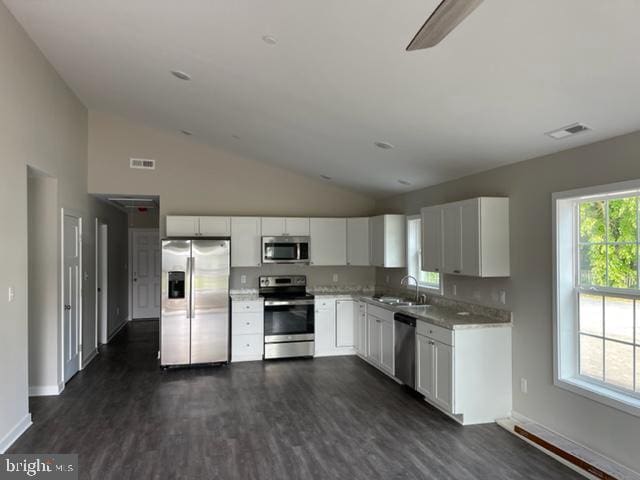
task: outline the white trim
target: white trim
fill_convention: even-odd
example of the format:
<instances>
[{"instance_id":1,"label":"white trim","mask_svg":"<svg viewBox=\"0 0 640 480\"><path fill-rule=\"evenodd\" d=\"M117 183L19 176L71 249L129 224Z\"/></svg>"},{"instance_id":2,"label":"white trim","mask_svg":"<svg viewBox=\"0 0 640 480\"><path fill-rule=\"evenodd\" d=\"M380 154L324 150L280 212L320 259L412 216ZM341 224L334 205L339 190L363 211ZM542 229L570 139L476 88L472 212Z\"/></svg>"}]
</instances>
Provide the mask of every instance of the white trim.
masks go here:
<instances>
[{"instance_id":1,"label":"white trim","mask_svg":"<svg viewBox=\"0 0 640 480\"><path fill-rule=\"evenodd\" d=\"M27 413L0 441L0 454L5 453L11 446L32 424L31 414Z\"/></svg>"},{"instance_id":2,"label":"white trim","mask_svg":"<svg viewBox=\"0 0 640 480\"><path fill-rule=\"evenodd\" d=\"M125 320L117 327L116 328L108 337L107 343L109 343L115 335L117 335L120 330L124 327L125 327L128 322Z\"/></svg>"},{"instance_id":3,"label":"white trim","mask_svg":"<svg viewBox=\"0 0 640 480\"><path fill-rule=\"evenodd\" d=\"M554 378L554 385L558 387L572 392L588 398L597 402L625 412L634 416L640 417L640 399L634 396L625 394L616 390L601 386L576 378Z\"/></svg>"},{"instance_id":4,"label":"white trim","mask_svg":"<svg viewBox=\"0 0 640 480\"><path fill-rule=\"evenodd\" d=\"M64 383L59 383L61 384L54 385L29 386L29 397L42 396L52 396L59 395L64 389Z\"/></svg>"},{"instance_id":5,"label":"white trim","mask_svg":"<svg viewBox=\"0 0 640 480\"><path fill-rule=\"evenodd\" d=\"M442 296L444 292L443 283L443 276L441 272L429 272L432 273L437 273L439 276L439 286L435 286L419 281L420 272L424 272L419 264L417 276L415 276L418 283L418 288L419 292ZM410 269L409 254L410 249L409 248L410 241L409 230L409 222L412 221L419 220L422 222L422 217L419 213L412 215L407 215L405 224L406 234L405 257L407 274L411 275ZM422 255L422 223L419 230L420 234L420 242L419 249L420 255ZM415 285L411 286L407 284L405 287L409 291L415 292Z\"/></svg>"},{"instance_id":6,"label":"white trim","mask_svg":"<svg viewBox=\"0 0 640 480\"><path fill-rule=\"evenodd\" d=\"M104 273L99 268L102 251L104 247L102 239L102 231L101 227L106 227L107 236L106 249L107 262L104 266L107 271L107 280L106 285L102 285L103 289L101 297L107 302L106 309L106 318L102 318L105 325L105 331L108 330L109 304L108 263L109 223L97 217L95 219L95 240L94 244L95 256L94 281L95 309L94 315L95 323L95 333L94 348L97 349L102 336L102 331L99 321L100 317L98 313L102 306L98 300L98 286L101 284L99 279L100 275ZM106 337L106 332L104 336Z\"/></svg>"},{"instance_id":7,"label":"white trim","mask_svg":"<svg viewBox=\"0 0 640 480\"><path fill-rule=\"evenodd\" d=\"M97 348L95 348L87 357L83 363L83 365L82 369L84 369L88 366L90 362L96 358L99 352Z\"/></svg>"}]
</instances>

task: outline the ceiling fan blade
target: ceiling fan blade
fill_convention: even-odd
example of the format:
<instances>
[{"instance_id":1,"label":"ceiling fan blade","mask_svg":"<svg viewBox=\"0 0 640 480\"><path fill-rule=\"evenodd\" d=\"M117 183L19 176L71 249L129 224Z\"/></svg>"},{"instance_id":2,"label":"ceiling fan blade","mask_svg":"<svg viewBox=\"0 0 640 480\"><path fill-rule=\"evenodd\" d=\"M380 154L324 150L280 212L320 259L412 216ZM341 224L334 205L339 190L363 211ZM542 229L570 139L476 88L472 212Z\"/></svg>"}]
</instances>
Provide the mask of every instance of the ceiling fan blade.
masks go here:
<instances>
[{"instance_id":1,"label":"ceiling fan blade","mask_svg":"<svg viewBox=\"0 0 640 480\"><path fill-rule=\"evenodd\" d=\"M483 0L443 0L427 20L409 44L406 50L409 51L428 48L435 46L443 39L460 23L480 5Z\"/></svg>"}]
</instances>

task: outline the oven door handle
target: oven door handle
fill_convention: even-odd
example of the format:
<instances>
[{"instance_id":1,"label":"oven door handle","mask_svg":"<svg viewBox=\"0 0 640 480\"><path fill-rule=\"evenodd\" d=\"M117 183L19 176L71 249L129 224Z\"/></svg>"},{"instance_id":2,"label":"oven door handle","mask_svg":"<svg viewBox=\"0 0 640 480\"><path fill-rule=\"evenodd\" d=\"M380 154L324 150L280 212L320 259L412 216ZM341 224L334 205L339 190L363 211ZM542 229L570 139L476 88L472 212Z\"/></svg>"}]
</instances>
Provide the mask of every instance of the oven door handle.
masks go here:
<instances>
[{"instance_id":1,"label":"oven door handle","mask_svg":"<svg viewBox=\"0 0 640 480\"><path fill-rule=\"evenodd\" d=\"M280 301L276 300L267 300L263 303L265 307L274 306L282 306L309 305L313 305L315 300L311 299L309 300L289 300L291 301L284 300Z\"/></svg>"}]
</instances>

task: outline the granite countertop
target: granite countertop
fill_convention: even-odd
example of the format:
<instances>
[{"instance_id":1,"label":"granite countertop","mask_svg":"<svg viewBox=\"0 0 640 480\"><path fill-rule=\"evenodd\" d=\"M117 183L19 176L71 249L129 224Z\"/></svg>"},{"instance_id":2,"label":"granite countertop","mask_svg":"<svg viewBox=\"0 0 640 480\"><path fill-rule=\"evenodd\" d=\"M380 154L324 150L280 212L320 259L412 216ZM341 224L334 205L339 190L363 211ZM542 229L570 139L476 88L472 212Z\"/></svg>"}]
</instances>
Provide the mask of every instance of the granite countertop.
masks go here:
<instances>
[{"instance_id":1,"label":"granite countertop","mask_svg":"<svg viewBox=\"0 0 640 480\"><path fill-rule=\"evenodd\" d=\"M339 286L329 285L327 286L314 286L307 289L309 293L313 294L317 298L329 297L332 298L353 298L357 299L364 295L373 295L375 291L375 287L371 286L362 286L358 285L346 286Z\"/></svg>"},{"instance_id":2,"label":"granite countertop","mask_svg":"<svg viewBox=\"0 0 640 480\"><path fill-rule=\"evenodd\" d=\"M230 290L230 297L235 301L255 301L262 300L262 297L260 297L257 290L249 289L244 290Z\"/></svg>"},{"instance_id":3,"label":"granite countertop","mask_svg":"<svg viewBox=\"0 0 640 480\"><path fill-rule=\"evenodd\" d=\"M383 304L370 297L364 296L360 299L372 305L374 305L395 312L405 313L419 320L441 327L453 330L461 329L482 328L511 327L513 321L500 318L495 318L476 314L469 312L469 315L459 315L458 312L465 310L434 305L430 305L420 309L403 306L394 306Z\"/></svg>"}]
</instances>

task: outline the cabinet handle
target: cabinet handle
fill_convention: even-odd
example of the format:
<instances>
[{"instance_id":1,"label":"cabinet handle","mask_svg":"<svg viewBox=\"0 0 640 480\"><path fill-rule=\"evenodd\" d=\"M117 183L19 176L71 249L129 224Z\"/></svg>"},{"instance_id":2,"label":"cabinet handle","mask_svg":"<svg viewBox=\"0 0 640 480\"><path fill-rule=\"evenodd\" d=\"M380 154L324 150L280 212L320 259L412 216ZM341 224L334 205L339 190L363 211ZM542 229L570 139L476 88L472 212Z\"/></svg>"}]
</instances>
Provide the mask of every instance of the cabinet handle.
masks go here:
<instances>
[{"instance_id":1,"label":"cabinet handle","mask_svg":"<svg viewBox=\"0 0 640 480\"><path fill-rule=\"evenodd\" d=\"M435 268L434 270L435 272L439 272L439 268Z\"/></svg>"},{"instance_id":2,"label":"cabinet handle","mask_svg":"<svg viewBox=\"0 0 640 480\"><path fill-rule=\"evenodd\" d=\"M459 274L462 272L459 270L454 270L453 273Z\"/></svg>"}]
</instances>

